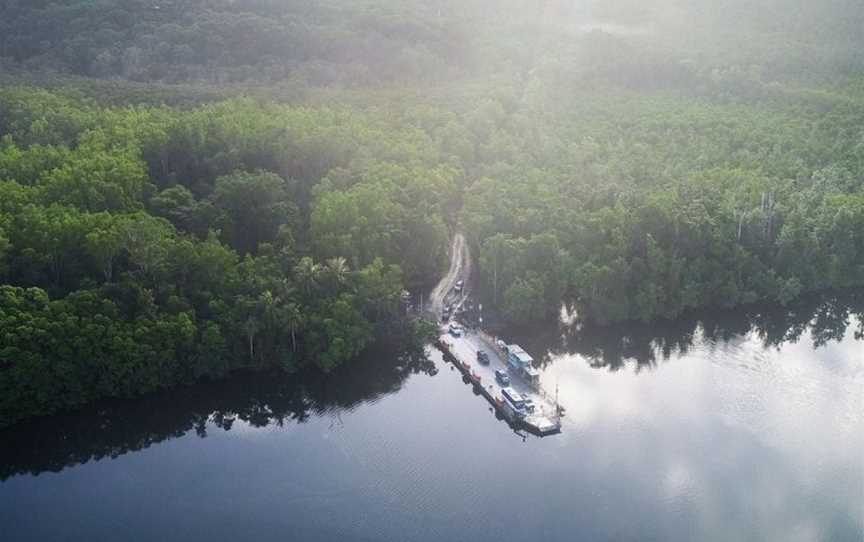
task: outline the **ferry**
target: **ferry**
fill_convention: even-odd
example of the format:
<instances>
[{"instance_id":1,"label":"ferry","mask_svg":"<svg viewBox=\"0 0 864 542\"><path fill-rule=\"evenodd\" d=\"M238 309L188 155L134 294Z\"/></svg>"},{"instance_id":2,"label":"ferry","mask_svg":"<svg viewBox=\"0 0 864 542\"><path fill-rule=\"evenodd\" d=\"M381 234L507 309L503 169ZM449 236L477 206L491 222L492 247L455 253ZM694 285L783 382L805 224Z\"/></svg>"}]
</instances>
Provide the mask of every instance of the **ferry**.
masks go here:
<instances>
[{"instance_id":1,"label":"ferry","mask_svg":"<svg viewBox=\"0 0 864 542\"><path fill-rule=\"evenodd\" d=\"M523 428L536 435L543 436L560 432L562 410L540 386L540 373L533 367L533 358L523 349L517 345L495 340L479 330L466 329L453 322L449 325L443 325L437 345L443 352L445 360L452 362L474 386L514 428ZM453 333L452 324L457 326L457 333Z\"/></svg>"}]
</instances>

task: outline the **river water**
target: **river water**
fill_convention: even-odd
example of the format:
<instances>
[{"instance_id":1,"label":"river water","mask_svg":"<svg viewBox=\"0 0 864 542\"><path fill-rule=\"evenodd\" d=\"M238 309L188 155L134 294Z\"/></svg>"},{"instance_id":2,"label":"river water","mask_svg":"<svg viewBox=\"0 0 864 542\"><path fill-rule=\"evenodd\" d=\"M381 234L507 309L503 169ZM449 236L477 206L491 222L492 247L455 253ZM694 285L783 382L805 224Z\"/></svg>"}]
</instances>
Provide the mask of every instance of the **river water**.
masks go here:
<instances>
[{"instance_id":1,"label":"river water","mask_svg":"<svg viewBox=\"0 0 864 542\"><path fill-rule=\"evenodd\" d=\"M102 403L80 413L37 420L0 432L0 539L6 542L44 540L272 540L349 541L694 540L861 541L864 527L864 361L862 294L846 294L805 302L786 309L753 309L697 316L673 322L602 329L555 325L509 334L539 360L546 389L556 389L566 412L562 434L540 439L518 434L492 414L489 407L435 351L425 357L373 352L336 376L238 375L225 382L203 384L133 401Z\"/></svg>"}]
</instances>

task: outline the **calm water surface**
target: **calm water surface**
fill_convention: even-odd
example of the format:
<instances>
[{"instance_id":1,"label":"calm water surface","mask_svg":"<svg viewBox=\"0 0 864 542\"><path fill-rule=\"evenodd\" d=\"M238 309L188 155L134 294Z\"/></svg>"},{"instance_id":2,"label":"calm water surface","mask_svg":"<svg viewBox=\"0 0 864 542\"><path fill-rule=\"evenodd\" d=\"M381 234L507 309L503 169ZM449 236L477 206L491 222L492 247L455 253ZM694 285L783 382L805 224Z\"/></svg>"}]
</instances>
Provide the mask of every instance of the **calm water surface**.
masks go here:
<instances>
[{"instance_id":1,"label":"calm water surface","mask_svg":"<svg viewBox=\"0 0 864 542\"><path fill-rule=\"evenodd\" d=\"M39 420L0 433L0 539L7 541L60 540L392 540L396 541L513 540L694 540L861 541L864 524L864 355L861 295L851 294L807 302L784 310L752 309L661 324L601 330L564 326L509 334L540 360L546 387L559 389L560 402L567 410L563 433L545 438L524 437L510 429L434 351L427 359L371 354L337 377L244 376L129 402L103 403L82 413Z\"/></svg>"}]
</instances>

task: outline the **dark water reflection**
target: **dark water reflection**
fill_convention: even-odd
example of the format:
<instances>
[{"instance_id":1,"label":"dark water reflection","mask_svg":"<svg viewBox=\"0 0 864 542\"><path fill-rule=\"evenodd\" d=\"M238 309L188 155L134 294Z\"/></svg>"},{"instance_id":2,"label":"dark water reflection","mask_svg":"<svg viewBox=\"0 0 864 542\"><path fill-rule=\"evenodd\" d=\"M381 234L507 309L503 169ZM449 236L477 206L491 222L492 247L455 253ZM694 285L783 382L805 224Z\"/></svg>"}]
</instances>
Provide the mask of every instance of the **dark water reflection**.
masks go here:
<instances>
[{"instance_id":1,"label":"dark water reflection","mask_svg":"<svg viewBox=\"0 0 864 542\"><path fill-rule=\"evenodd\" d=\"M500 329L502 336L511 337L529 347L532 352L545 352L538 360L543 367L562 354L577 354L585 358L592 367L617 371L629 363L635 363L638 369L650 368L665 360L687 354L694 345L703 343L720 344L750 334L758 338L764 348L777 348L788 343L797 343L806 332L814 350L829 343L843 340L848 332L857 340L864 340L864 292L853 290L807 296L785 307L774 305L753 305L730 310L716 310L693 312L675 320L661 320L648 323L633 322L611 326L582 325L577 322L563 323L557 327L547 325L534 328Z\"/></svg>"},{"instance_id":2,"label":"dark water reflection","mask_svg":"<svg viewBox=\"0 0 864 542\"><path fill-rule=\"evenodd\" d=\"M213 430L229 431L237 421L256 428L306 422L310 417L343 410L350 411L362 404L376 401L379 397L397 392L408 375L420 373L434 376L438 369L421 351L380 349L369 352L339 373L325 377L319 373L288 375L278 372L236 374L229 379L186 387L129 401L104 401L78 412L33 420L0 432L0 480L22 473L58 472L64 468L140 450L170 438L181 437L194 430L196 436L204 438Z\"/></svg>"},{"instance_id":3,"label":"dark water reflection","mask_svg":"<svg viewBox=\"0 0 864 542\"><path fill-rule=\"evenodd\" d=\"M546 388L559 387L561 404L568 410L562 435L526 441L514 434L434 351L371 352L335 375L249 374L129 401L105 402L78 413L32 421L0 432L0 540L406 540L410 541L471 540L672 540L783 540L861 542L864 527L864 293L847 292L806 299L790 307L750 307L735 311L713 311L674 321L600 328L573 324L506 331L539 360Z\"/></svg>"}]
</instances>

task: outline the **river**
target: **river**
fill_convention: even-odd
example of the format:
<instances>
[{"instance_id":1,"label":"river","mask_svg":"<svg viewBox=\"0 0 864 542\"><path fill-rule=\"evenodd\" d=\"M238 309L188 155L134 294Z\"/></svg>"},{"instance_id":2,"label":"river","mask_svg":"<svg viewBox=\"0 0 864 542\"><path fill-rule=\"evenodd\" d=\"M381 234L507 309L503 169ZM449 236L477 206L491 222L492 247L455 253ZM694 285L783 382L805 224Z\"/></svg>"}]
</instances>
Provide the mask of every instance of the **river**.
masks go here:
<instances>
[{"instance_id":1,"label":"river","mask_svg":"<svg viewBox=\"0 0 864 542\"><path fill-rule=\"evenodd\" d=\"M0 432L0 539L6 542L49 540L122 540L497 541L545 540L691 541L696 540L861 541L864 530L864 356L861 293L807 300L789 308L756 308L700 315L671 322L598 329L553 324L509 334L539 360L545 388L556 389L566 412L562 433L542 439L518 434L494 416L489 407L434 350L424 357L373 351L336 376L243 375L130 401L108 401L77 413L31 421Z\"/></svg>"}]
</instances>

